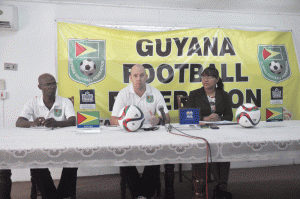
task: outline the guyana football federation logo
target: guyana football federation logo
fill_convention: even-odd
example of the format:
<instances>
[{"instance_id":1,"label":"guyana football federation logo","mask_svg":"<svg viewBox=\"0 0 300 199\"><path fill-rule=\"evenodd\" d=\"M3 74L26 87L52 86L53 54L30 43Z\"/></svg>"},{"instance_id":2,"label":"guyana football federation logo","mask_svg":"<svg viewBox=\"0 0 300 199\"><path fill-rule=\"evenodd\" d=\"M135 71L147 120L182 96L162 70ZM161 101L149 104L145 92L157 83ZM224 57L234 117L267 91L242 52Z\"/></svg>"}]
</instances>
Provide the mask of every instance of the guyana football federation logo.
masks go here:
<instances>
[{"instance_id":1,"label":"guyana football federation logo","mask_svg":"<svg viewBox=\"0 0 300 199\"><path fill-rule=\"evenodd\" d=\"M289 64L287 53L286 49L284 45L258 45L258 60L263 76L268 80L277 83L287 80L291 75L291 70Z\"/></svg>"},{"instance_id":2,"label":"guyana football federation logo","mask_svg":"<svg viewBox=\"0 0 300 199\"><path fill-rule=\"evenodd\" d=\"M87 86L99 82L103 80L106 74L105 41L103 40L99 40L77 39L69 39L68 44L69 61L68 63L69 71L69 75L72 80L76 82L84 84Z\"/></svg>"}]
</instances>

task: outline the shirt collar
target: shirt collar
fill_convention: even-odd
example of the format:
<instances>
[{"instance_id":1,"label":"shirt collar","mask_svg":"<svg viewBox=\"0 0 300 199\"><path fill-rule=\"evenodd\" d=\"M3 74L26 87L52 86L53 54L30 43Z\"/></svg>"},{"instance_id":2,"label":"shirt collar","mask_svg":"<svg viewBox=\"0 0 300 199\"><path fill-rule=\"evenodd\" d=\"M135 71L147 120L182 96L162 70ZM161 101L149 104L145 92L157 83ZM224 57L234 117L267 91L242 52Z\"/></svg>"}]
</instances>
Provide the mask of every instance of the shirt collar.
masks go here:
<instances>
[{"instance_id":1,"label":"shirt collar","mask_svg":"<svg viewBox=\"0 0 300 199\"><path fill-rule=\"evenodd\" d=\"M57 95L55 97L55 101L53 105L53 107L55 107L59 105L61 100L61 97Z\"/></svg>"},{"instance_id":2,"label":"shirt collar","mask_svg":"<svg viewBox=\"0 0 300 199\"><path fill-rule=\"evenodd\" d=\"M55 101L53 105L53 107L58 106L60 101L61 101L61 100L60 96L56 95L55 97ZM39 100L38 102L40 106L45 106L45 105L43 101L43 96L41 96L40 95Z\"/></svg>"},{"instance_id":3,"label":"shirt collar","mask_svg":"<svg viewBox=\"0 0 300 199\"><path fill-rule=\"evenodd\" d=\"M149 85L147 83L146 85L146 89L145 93L150 93L151 91L151 89ZM130 89L128 90L132 93L135 93L134 90L132 82L130 85Z\"/></svg>"}]
</instances>

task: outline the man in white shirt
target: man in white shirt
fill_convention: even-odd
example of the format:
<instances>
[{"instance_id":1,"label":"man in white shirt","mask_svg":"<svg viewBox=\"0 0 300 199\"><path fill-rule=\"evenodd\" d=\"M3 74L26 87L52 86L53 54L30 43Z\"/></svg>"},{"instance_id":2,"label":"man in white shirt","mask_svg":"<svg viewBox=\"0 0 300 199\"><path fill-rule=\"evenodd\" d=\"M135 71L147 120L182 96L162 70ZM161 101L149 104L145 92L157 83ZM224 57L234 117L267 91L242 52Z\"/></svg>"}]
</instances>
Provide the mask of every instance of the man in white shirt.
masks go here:
<instances>
[{"instance_id":1,"label":"man in white shirt","mask_svg":"<svg viewBox=\"0 0 300 199\"><path fill-rule=\"evenodd\" d=\"M71 101L67 98L59 97L61 96L56 95L57 84L55 78L50 74L45 73L39 76L38 81L39 83L38 88L42 90L43 96L41 97L36 97L25 105L16 123L16 127L22 127L26 128L39 126L43 126L51 128L59 127L76 126L76 118L73 105ZM75 198L76 194L76 188L77 172L78 168L63 168L63 169L59 185L57 189L54 184L50 172L47 167L47 169L31 169L31 179L33 186L37 185L42 195L42 198L51 199L71 198ZM29 121L32 117L34 121Z\"/></svg>"},{"instance_id":2,"label":"man in white shirt","mask_svg":"<svg viewBox=\"0 0 300 199\"><path fill-rule=\"evenodd\" d=\"M163 119L162 117L155 117L155 113L158 113L160 116L159 107L163 107L166 117L166 123L170 122L170 117L163 97L161 93L155 88L145 83L148 77L143 66L141 65L134 65L132 68L130 78L132 84L121 90L118 95L114 104L110 122L111 122L111 125L118 125L118 119L117 117L121 109L128 105L136 105L143 111L145 119L145 123L154 126L160 124ZM125 167L121 167L120 171L122 176L125 180L128 186L131 193L132 198L150 198L154 196L157 185L157 181L159 180L160 170L160 165L156 165L152 166L145 166L143 174L141 178L140 177L137 170L135 166Z\"/></svg>"},{"instance_id":3,"label":"man in white shirt","mask_svg":"<svg viewBox=\"0 0 300 199\"><path fill-rule=\"evenodd\" d=\"M25 104L24 108L20 114L16 124L17 127L27 127L27 128L36 126L57 127L76 126L76 118L72 102L68 98L64 98L56 95L57 84L55 78L50 74L42 74L39 78L39 83L38 88L42 90L43 96L41 97L36 97L31 101ZM28 121L32 117L34 121Z\"/></svg>"},{"instance_id":4,"label":"man in white shirt","mask_svg":"<svg viewBox=\"0 0 300 199\"><path fill-rule=\"evenodd\" d=\"M155 117L154 114L156 113L161 114L158 109L161 105L164 109L167 121L165 121L166 123L170 121L170 117L163 97L159 90L145 83L148 77L145 71L144 67L141 65L136 65L132 67L130 78L132 84L126 87L119 92L114 104L110 121L111 125L118 125L118 119L117 117L121 109L128 105L135 105L139 107L143 111L145 119L145 124L157 125L162 121L162 117Z\"/></svg>"}]
</instances>

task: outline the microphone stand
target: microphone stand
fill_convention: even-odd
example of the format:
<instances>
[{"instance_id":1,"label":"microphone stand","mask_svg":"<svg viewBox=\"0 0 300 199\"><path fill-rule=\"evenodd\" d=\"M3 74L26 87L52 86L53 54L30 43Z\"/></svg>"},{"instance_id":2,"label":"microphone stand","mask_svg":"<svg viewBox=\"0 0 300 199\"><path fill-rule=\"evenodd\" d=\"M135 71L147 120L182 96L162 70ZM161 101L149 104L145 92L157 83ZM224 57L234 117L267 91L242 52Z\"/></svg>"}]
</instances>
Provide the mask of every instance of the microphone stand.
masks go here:
<instances>
[{"instance_id":1,"label":"microphone stand","mask_svg":"<svg viewBox=\"0 0 300 199\"><path fill-rule=\"evenodd\" d=\"M166 131L170 133L171 129L173 128L171 124L170 123L166 123L166 119L167 121L165 114L164 109L163 111L163 106L161 106L160 105L159 110L161 113L161 119L162 117L161 121L161 125L164 126L165 126L166 130Z\"/></svg>"},{"instance_id":2,"label":"microphone stand","mask_svg":"<svg viewBox=\"0 0 300 199\"><path fill-rule=\"evenodd\" d=\"M167 132L171 133L170 132L173 127L171 124L167 124L166 126L165 124L165 127L167 131Z\"/></svg>"}]
</instances>

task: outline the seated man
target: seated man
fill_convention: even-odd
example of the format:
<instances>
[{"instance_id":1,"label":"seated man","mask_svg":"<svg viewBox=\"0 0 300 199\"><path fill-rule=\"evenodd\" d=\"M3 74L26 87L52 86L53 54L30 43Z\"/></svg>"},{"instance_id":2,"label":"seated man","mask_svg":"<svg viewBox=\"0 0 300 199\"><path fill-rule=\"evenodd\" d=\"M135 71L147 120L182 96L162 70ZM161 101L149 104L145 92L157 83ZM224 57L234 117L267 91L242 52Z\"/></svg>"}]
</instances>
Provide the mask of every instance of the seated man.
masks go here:
<instances>
[{"instance_id":1,"label":"seated man","mask_svg":"<svg viewBox=\"0 0 300 199\"><path fill-rule=\"evenodd\" d=\"M43 97L36 97L31 101L25 105L19 117L16 122L16 127L24 127L26 128L38 126L43 126L52 128L57 127L61 127L76 126L76 118L73 105L71 101L67 98L59 97L61 96L56 95L57 84L55 78L50 74L45 73L39 76L38 81L39 83L38 88L42 90ZM31 180L33 184L36 184L42 195L42 198L51 199L71 198L76 196L76 188L77 172L78 168L63 168L61 179L57 190L49 171L47 167L44 169L31 169ZM28 121L32 117L34 121Z\"/></svg>"},{"instance_id":2,"label":"seated man","mask_svg":"<svg viewBox=\"0 0 300 199\"><path fill-rule=\"evenodd\" d=\"M143 112L145 117L145 124L149 123L153 125L158 125L162 120L161 116L160 118L153 116L157 111L159 114L158 108L163 105L166 116L167 122L171 121L164 99L162 95L158 90L151 86L146 84L146 81L148 77L143 66L141 65L134 65L132 68L130 78L132 84L121 90L118 95L114 104L111 119L111 125L118 125L118 121L117 117L121 109L128 105L135 105L139 107ZM141 179L137 170L135 166L125 167L121 167L120 170L121 174L128 186L131 193L132 198L151 198L155 193L157 182L159 180L160 170L160 165L153 166L145 166L142 177Z\"/></svg>"}]
</instances>

